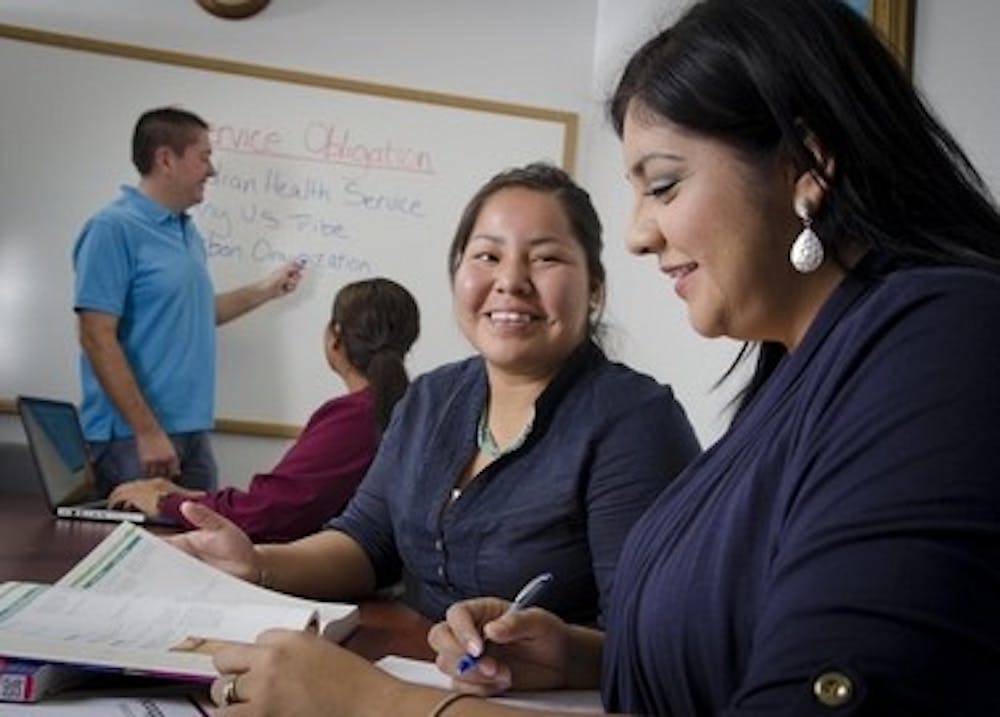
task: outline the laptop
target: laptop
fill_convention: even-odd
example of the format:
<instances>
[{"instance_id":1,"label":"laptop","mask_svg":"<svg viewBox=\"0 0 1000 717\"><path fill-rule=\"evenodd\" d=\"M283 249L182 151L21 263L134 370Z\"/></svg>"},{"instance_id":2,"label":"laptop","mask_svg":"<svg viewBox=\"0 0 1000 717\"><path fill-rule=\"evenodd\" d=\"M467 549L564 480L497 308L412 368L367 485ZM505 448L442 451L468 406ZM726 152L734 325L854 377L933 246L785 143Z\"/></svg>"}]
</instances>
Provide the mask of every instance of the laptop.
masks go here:
<instances>
[{"instance_id":1,"label":"laptop","mask_svg":"<svg viewBox=\"0 0 1000 717\"><path fill-rule=\"evenodd\" d=\"M86 444L75 405L68 402L34 397L18 396L17 406L43 491L53 513L61 518L157 524L173 524L166 520L148 517L140 511L110 508L106 500L96 498L93 467L89 459Z\"/></svg>"}]
</instances>

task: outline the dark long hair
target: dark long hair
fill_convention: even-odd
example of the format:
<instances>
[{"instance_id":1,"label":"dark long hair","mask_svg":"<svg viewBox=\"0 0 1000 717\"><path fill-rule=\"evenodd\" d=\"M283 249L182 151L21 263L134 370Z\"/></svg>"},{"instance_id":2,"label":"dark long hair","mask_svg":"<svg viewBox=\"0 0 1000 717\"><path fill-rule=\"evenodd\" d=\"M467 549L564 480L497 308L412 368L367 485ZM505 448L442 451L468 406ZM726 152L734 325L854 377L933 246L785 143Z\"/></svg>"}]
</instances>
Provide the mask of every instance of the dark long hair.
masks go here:
<instances>
[{"instance_id":1,"label":"dark long hair","mask_svg":"<svg viewBox=\"0 0 1000 717\"><path fill-rule=\"evenodd\" d=\"M338 334L343 343L347 360L366 377L373 393L376 430L380 434L388 424L393 408L408 387L409 379L404 364L404 358L419 335L419 310L415 299L404 287L386 278L374 278L350 283L341 288L334 300L330 325Z\"/></svg>"},{"instance_id":2,"label":"dark long hair","mask_svg":"<svg viewBox=\"0 0 1000 717\"><path fill-rule=\"evenodd\" d=\"M1000 216L985 184L957 142L926 107L900 66L863 18L840 0L703 0L689 9L674 25L649 41L632 56L609 103L609 114L620 137L627 111L643 121L665 120L732 146L750 165L762 165L784 152L802 169L823 177L827 192L812 225L834 258L849 240L893 258L896 264L965 265L1000 271ZM756 371L741 395L739 408L745 407L785 354L783 345L764 341L758 346ZM805 142L813 139L835 163L829 177ZM753 350L746 344L724 378Z\"/></svg>"}]
</instances>

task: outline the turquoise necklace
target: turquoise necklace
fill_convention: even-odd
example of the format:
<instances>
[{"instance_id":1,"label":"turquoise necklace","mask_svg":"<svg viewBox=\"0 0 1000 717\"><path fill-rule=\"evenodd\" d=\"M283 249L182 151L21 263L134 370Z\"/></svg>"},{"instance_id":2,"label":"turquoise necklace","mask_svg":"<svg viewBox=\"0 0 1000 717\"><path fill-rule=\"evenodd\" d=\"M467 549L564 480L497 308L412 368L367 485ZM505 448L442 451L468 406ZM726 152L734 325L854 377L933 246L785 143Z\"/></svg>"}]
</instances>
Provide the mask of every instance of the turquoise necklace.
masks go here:
<instances>
[{"instance_id":1,"label":"turquoise necklace","mask_svg":"<svg viewBox=\"0 0 1000 717\"><path fill-rule=\"evenodd\" d=\"M513 452L524 444L533 427L534 411L520 433L512 442L505 446L499 446L488 426L488 403L483 409L479 418L477 429L477 445L480 451L491 459L495 459Z\"/></svg>"}]
</instances>

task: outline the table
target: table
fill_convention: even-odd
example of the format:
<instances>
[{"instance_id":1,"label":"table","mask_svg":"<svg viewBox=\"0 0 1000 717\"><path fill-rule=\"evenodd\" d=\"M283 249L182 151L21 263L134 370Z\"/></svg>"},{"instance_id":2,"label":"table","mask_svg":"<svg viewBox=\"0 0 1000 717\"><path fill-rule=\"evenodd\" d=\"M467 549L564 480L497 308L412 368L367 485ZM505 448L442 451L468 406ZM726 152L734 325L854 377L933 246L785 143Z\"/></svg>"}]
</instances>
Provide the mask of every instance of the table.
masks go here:
<instances>
[{"instance_id":1,"label":"table","mask_svg":"<svg viewBox=\"0 0 1000 717\"><path fill-rule=\"evenodd\" d=\"M0 494L0 581L15 580L55 582L115 528L114 523L92 521L57 519L51 515L44 500L38 497ZM373 661L390 654L423 659L433 659L433 654L425 640L431 622L399 601L374 599L360 602L360 627L344 644L351 651Z\"/></svg>"}]
</instances>

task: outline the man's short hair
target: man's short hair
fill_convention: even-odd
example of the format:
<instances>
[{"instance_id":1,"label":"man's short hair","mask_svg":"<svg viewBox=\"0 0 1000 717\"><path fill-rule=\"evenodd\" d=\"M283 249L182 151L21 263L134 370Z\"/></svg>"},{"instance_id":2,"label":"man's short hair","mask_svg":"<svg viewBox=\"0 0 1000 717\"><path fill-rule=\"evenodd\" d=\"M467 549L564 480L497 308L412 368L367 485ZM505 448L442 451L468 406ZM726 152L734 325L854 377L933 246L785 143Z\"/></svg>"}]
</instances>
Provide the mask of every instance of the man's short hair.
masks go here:
<instances>
[{"instance_id":1,"label":"man's short hair","mask_svg":"<svg viewBox=\"0 0 1000 717\"><path fill-rule=\"evenodd\" d=\"M208 124L198 116L188 111L173 107L162 107L149 110L142 114L135 125L132 143L132 161L141 176L145 176L152 170L155 152L159 147L166 146L180 156L188 146L196 143L199 131L208 130Z\"/></svg>"}]
</instances>

